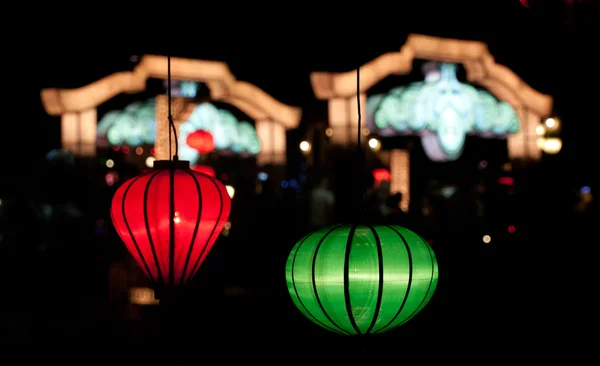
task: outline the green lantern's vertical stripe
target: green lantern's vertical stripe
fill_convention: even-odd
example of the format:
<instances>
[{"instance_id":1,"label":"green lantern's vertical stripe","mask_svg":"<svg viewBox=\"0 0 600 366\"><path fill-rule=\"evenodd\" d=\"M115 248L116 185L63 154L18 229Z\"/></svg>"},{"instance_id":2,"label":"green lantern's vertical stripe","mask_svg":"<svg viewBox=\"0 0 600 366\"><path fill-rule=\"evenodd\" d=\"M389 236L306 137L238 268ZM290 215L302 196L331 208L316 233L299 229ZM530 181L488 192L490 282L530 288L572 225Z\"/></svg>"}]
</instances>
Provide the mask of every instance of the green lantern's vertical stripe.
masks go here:
<instances>
[{"instance_id":1,"label":"green lantern's vertical stripe","mask_svg":"<svg viewBox=\"0 0 600 366\"><path fill-rule=\"evenodd\" d=\"M288 276L292 285L293 293L289 287L288 289L292 296L292 300L298 305L297 307L310 319L314 322L326 329L337 332L337 330L329 326L322 322L310 312L310 310L306 307L298 293L298 291L294 275L296 260L298 252L304 243L306 242L310 235L307 235L297 244L291 262L291 267L289 270Z\"/></svg>"},{"instance_id":2,"label":"green lantern's vertical stripe","mask_svg":"<svg viewBox=\"0 0 600 366\"><path fill-rule=\"evenodd\" d=\"M370 333L374 327L378 319L382 301L383 295L384 273L383 253L381 241L377 232L371 225L369 227L374 237L376 245L378 261L378 283L377 298L374 312L373 317L371 323L369 327L365 333Z\"/></svg>"},{"instance_id":3,"label":"green lantern's vertical stripe","mask_svg":"<svg viewBox=\"0 0 600 366\"><path fill-rule=\"evenodd\" d=\"M332 318L328 313L321 299L319 292L319 284L329 282L328 277L330 273L323 273L324 280L317 280L317 261L319 258L319 251L323 243L328 237L333 232L343 226L335 226L327 231L318 243L314 251L312 259L312 270L311 268L313 290L314 292L314 296L319 307L323 314L330 323L344 333L349 334L349 332L341 326L335 321ZM325 257L322 261L324 260L326 265L328 258ZM327 286L325 286L325 290L328 290ZM329 293L324 294L329 297Z\"/></svg>"},{"instance_id":4,"label":"green lantern's vertical stripe","mask_svg":"<svg viewBox=\"0 0 600 366\"><path fill-rule=\"evenodd\" d=\"M344 257L343 281L344 287L344 296L345 306L349 321L353 329L355 334L362 334L358 326L354 317L351 301L349 276L350 270L350 254L351 254L354 236L356 229L357 225L352 225L352 226L348 235Z\"/></svg>"},{"instance_id":5,"label":"green lantern's vertical stripe","mask_svg":"<svg viewBox=\"0 0 600 366\"><path fill-rule=\"evenodd\" d=\"M425 293L421 296L422 300L409 316L401 323L398 325L405 323L411 319L420 312L422 308L426 306L433 295L437 285L438 275L438 270L437 261L432 249L426 241L419 235L417 234L422 241L422 246L426 248L428 253L429 263L431 267L431 272L428 271L429 279Z\"/></svg>"},{"instance_id":6,"label":"green lantern's vertical stripe","mask_svg":"<svg viewBox=\"0 0 600 366\"><path fill-rule=\"evenodd\" d=\"M374 327L370 333L375 333L381 328L393 320L396 315L398 308L402 303L405 297L409 278L409 269L407 265L409 261L408 254L403 243L395 232L386 226L374 226L380 242L382 251L384 279L383 284L381 304L379 308L379 314Z\"/></svg>"},{"instance_id":7,"label":"green lantern's vertical stripe","mask_svg":"<svg viewBox=\"0 0 600 366\"><path fill-rule=\"evenodd\" d=\"M402 227L395 227L408 241L411 247L415 264L413 287L412 296L410 305L405 308L407 315L404 321L398 325L405 323L417 314L427 303L432 293L431 290L437 266L431 249L427 242L419 235Z\"/></svg>"},{"instance_id":8,"label":"green lantern's vertical stripe","mask_svg":"<svg viewBox=\"0 0 600 366\"><path fill-rule=\"evenodd\" d=\"M407 283L405 295L395 315L387 324L380 328L376 331L377 333L382 332L389 327L395 328L397 319L402 312L406 304L410 294L412 284L413 270L413 265L412 254L409 246L405 239L400 232L390 225L385 225L394 231L399 237L404 245L406 251L408 256L408 283Z\"/></svg>"}]
</instances>

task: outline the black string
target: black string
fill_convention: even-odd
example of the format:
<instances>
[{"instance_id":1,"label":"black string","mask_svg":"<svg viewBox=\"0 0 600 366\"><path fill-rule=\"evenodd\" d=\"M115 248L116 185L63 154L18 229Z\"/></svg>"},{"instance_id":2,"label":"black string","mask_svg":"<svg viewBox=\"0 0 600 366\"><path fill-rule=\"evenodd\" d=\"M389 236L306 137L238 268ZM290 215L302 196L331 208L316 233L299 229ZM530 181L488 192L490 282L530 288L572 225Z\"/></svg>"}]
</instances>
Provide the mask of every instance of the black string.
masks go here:
<instances>
[{"instance_id":1,"label":"black string","mask_svg":"<svg viewBox=\"0 0 600 366\"><path fill-rule=\"evenodd\" d=\"M171 153L171 140L172 142L171 131L173 132L175 143L175 153L172 158L172 160L178 161L178 142L177 133L171 112L171 56L167 56L168 62L168 84L167 88L168 98L168 117L170 129L169 130L169 156ZM170 159L171 161L171 156Z\"/></svg>"},{"instance_id":2,"label":"black string","mask_svg":"<svg viewBox=\"0 0 600 366\"><path fill-rule=\"evenodd\" d=\"M358 121L357 122L358 126L357 137L357 158L359 163L358 166L359 175L357 181L358 189L357 196L358 194L357 213L358 218L360 221L363 211L366 207L365 198L366 200L366 193L363 189L363 170L366 158L365 159L364 153L361 146L362 124L361 101L360 74L360 66L356 70L357 82L356 86L357 106Z\"/></svg>"}]
</instances>

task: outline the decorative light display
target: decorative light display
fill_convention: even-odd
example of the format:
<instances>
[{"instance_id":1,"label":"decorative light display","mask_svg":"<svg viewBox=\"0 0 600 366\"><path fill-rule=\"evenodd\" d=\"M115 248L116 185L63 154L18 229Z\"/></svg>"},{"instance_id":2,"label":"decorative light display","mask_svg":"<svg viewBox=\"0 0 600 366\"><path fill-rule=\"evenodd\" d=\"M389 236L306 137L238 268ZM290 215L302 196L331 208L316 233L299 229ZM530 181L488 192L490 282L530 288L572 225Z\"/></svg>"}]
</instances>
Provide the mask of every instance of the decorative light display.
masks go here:
<instances>
[{"instance_id":1,"label":"decorative light display","mask_svg":"<svg viewBox=\"0 0 600 366\"><path fill-rule=\"evenodd\" d=\"M221 150L230 150L239 154L246 154L255 155L259 153L261 148L261 144L254 128L250 123L238 120L231 112L219 109L212 104L208 103L202 103L196 107L187 120L180 125L179 128L180 151L181 158L194 163L198 160L200 153L186 143L188 135L200 130L208 132L212 135L216 149Z\"/></svg>"},{"instance_id":2,"label":"decorative light display","mask_svg":"<svg viewBox=\"0 0 600 366\"><path fill-rule=\"evenodd\" d=\"M153 284L158 287L172 287L183 284L192 278L206 257L227 221L230 212L231 202L225 186L215 178L189 169L189 163L185 161L158 161L154 161L154 168L139 176L129 180L119 187L113 198L111 209L111 216L116 230L132 255ZM169 194L171 188L175 188L173 198Z\"/></svg>"},{"instance_id":3,"label":"decorative light display","mask_svg":"<svg viewBox=\"0 0 600 366\"><path fill-rule=\"evenodd\" d=\"M230 111L222 110L209 103L203 103L196 107L186 122L182 123L179 130L180 150L181 159L194 163L198 159L200 152L194 147L188 146L188 135L194 134L199 130L204 131L212 136L214 145L217 150L230 150L236 153L255 155L260 151L261 145L254 128L249 122L239 121ZM153 98L143 103L135 102L121 111L110 111L100 121L98 127L98 135L107 139L109 144L113 146L124 144L130 146L138 146L144 144L154 144L157 136L155 110L155 99ZM168 133L168 131L159 131L159 133Z\"/></svg>"},{"instance_id":4,"label":"decorative light display","mask_svg":"<svg viewBox=\"0 0 600 366\"><path fill-rule=\"evenodd\" d=\"M187 135L186 142L187 145L202 154L211 152L215 147L213 136L209 132L202 130L197 130L192 133Z\"/></svg>"},{"instance_id":5,"label":"decorative light display","mask_svg":"<svg viewBox=\"0 0 600 366\"><path fill-rule=\"evenodd\" d=\"M496 136L501 137L518 131L520 124L519 119L514 109L507 103L498 101L489 93L458 81L456 75L456 65L442 63L439 68L429 68L424 82L414 82L405 87L394 88L385 96L377 95L368 106L372 115L369 128L384 136L396 134L418 134L422 136L423 147L430 158L436 161L456 160L461 154L467 134L476 134L486 137Z\"/></svg>"},{"instance_id":6,"label":"decorative light display","mask_svg":"<svg viewBox=\"0 0 600 366\"><path fill-rule=\"evenodd\" d=\"M110 146L118 146L123 144L130 146L138 146L144 144L154 144L156 135L155 110L154 97L144 102L134 102L122 110L111 111L105 114L98 124L98 137L106 137Z\"/></svg>"},{"instance_id":7,"label":"decorative light display","mask_svg":"<svg viewBox=\"0 0 600 366\"><path fill-rule=\"evenodd\" d=\"M412 231L399 226L338 225L322 229L303 238L295 245L288 258L286 268L286 282L293 302L306 317L323 328L345 335L353 335L382 333L406 323L427 305L435 290L438 278L438 268L435 255L427 242Z\"/></svg>"}]
</instances>

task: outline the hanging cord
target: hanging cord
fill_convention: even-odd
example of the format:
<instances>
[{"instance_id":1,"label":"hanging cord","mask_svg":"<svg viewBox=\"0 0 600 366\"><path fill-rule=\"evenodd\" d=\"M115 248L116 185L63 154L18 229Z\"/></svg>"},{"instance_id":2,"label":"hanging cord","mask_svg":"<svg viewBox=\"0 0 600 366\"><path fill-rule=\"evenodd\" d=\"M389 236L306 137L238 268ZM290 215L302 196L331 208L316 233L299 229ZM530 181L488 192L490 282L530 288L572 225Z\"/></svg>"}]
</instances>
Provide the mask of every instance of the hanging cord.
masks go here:
<instances>
[{"instance_id":1,"label":"hanging cord","mask_svg":"<svg viewBox=\"0 0 600 366\"><path fill-rule=\"evenodd\" d=\"M171 166L169 177L170 178L169 189L169 213L170 217L169 224L169 284L175 285L174 270L175 244L175 181L174 183L175 175L175 169ZM171 152L171 131L173 132L175 143L175 153L172 157L172 161L178 161L178 141L176 129L173 120L171 112L171 57L168 55L168 89L167 87L168 95L168 118L170 127L169 130L169 155Z\"/></svg>"},{"instance_id":2,"label":"hanging cord","mask_svg":"<svg viewBox=\"0 0 600 366\"><path fill-rule=\"evenodd\" d=\"M168 84L167 88L168 98L168 117L170 129L169 130L169 155L171 151L172 134L174 135L175 147L175 152L171 159L170 155L170 160L178 161L178 142L177 133L173 119L171 111L171 98L172 100L171 93L171 56L167 56L168 64Z\"/></svg>"},{"instance_id":3,"label":"hanging cord","mask_svg":"<svg viewBox=\"0 0 600 366\"><path fill-rule=\"evenodd\" d=\"M364 153L361 146L362 124L361 101L360 76L360 65L356 70L356 76L357 82L356 86L357 108L357 123L358 127L357 136L357 153L358 167L359 175L356 184L358 188L357 189L358 200L357 207L357 218L358 220L362 219L363 212L366 208L365 200L366 194L363 190L363 170L365 162L365 158Z\"/></svg>"}]
</instances>

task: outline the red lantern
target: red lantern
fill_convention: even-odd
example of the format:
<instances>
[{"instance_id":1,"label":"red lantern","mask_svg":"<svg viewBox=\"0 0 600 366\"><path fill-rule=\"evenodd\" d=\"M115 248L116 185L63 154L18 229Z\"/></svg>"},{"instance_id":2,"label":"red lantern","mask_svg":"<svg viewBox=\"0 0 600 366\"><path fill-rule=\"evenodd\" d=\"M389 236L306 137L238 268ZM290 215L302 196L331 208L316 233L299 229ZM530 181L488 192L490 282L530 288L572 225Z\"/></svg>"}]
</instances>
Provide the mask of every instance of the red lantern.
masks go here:
<instances>
[{"instance_id":1,"label":"red lantern","mask_svg":"<svg viewBox=\"0 0 600 366\"><path fill-rule=\"evenodd\" d=\"M389 181L391 180L391 174L389 170L384 168L377 168L379 169L374 169L372 172L375 183L375 186L378 187L382 181L386 180Z\"/></svg>"},{"instance_id":2,"label":"red lantern","mask_svg":"<svg viewBox=\"0 0 600 366\"><path fill-rule=\"evenodd\" d=\"M197 130L188 135L186 141L187 145L196 150L200 153L209 153L215 149L215 145L214 140L212 134L206 131L202 130Z\"/></svg>"},{"instance_id":3,"label":"red lantern","mask_svg":"<svg viewBox=\"0 0 600 366\"><path fill-rule=\"evenodd\" d=\"M197 165L192 167L192 170L201 173L208 175L212 177L216 177L216 173L214 169L212 167L204 165Z\"/></svg>"},{"instance_id":4,"label":"red lantern","mask_svg":"<svg viewBox=\"0 0 600 366\"><path fill-rule=\"evenodd\" d=\"M155 161L153 169L127 181L116 192L112 202L111 211L112 220L118 233L130 252L153 284L157 288L178 286L184 284L194 276L222 230L229 216L231 206L231 202L225 186L215 178L189 169L189 161Z\"/></svg>"}]
</instances>

